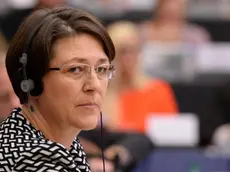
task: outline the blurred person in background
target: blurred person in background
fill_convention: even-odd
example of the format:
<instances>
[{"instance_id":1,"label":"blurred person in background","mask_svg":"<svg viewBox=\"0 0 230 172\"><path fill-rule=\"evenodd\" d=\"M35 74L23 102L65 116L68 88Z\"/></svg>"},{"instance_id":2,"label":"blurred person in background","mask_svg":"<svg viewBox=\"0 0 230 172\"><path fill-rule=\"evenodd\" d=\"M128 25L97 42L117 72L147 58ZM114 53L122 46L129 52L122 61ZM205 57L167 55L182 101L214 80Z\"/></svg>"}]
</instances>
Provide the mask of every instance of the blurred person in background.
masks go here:
<instances>
[{"instance_id":1,"label":"blurred person in background","mask_svg":"<svg viewBox=\"0 0 230 172\"><path fill-rule=\"evenodd\" d=\"M43 7L47 8L51 8L57 6L65 5L67 1L68 0L38 0L37 7L38 8L45 8Z\"/></svg>"},{"instance_id":2,"label":"blurred person in background","mask_svg":"<svg viewBox=\"0 0 230 172\"><path fill-rule=\"evenodd\" d=\"M230 123L226 123L226 124L221 125L218 127L217 127L212 136L211 144L206 147L206 154L208 155L212 155L218 157L229 157L230 155L230 146L229 148L230 142Z\"/></svg>"},{"instance_id":3,"label":"blurred person in background","mask_svg":"<svg viewBox=\"0 0 230 172\"><path fill-rule=\"evenodd\" d=\"M210 41L210 36L208 32L203 28L199 26L192 24L188 23L186 19L186 14L188 2L188 0L158 0L154 13L154 17L149 21L143 22L141 26L143 36L145 41L150 42L157 42L161 43L170 42L197 43L202 43Z\"/></svg>"},{"instance_id":4,"label":"blurred person in background","mask_svg":"<svg viewBox=\"0 0 230 172\"><path fill-rule=\"evenodd\" d=\"M216 105L219 111L218 112L220 113L216 114L220 117L221 121L217 126L213 132L212 135L211 145L207 146L212 149L209 149L209 150L218 152L219 151L225 151L226 154L227 152L229 157L230 153L230 146L229 148L230 142L230 115L229 117L230 111L230 87L230 81L227 79L225 79L225 82L218 88L216 96L217 97L216 102L217 102Z\"/></svg>"},{"instance_id":5,"label":"blurred person in background","mask_svg":"<svg viewBox=\"0 0 230 172\"><path fill-rule=\"evenodd\" d=\"M225 123L227 124L224 124L218 127L217 128L214 132L213 135L212 140L212 144L218 147L225 147L229 148L230 140L230 123Z\"/></svg>"},{"instance_id":6,"label":"blurred person in background","mask_svg":"<svg viewBox=\"0 0 230 172\"><path fill-rule=\"evenodd\" d=\"M4 50L0 50L0 122L2 121L11 113L14 108L19 107L20 103L17 97L14 92L8 76L5 65L5 52Z\"/></svg>"},{"instance_id":7,"label":"blurred person in background","mask_svg":"<svg viewBox=\"0 0 230 172\"><path fill-rule=\"evenodd\" d=\"M102 165L103 163L102 161L101 148L103 148L105 157L105 163L106 171L114 172L113 171L129 172L135 169L135 168L140 162L144 161L153 150L154 146L151 140L143 134L136 132L124 132L112 131L104 127L99 125L96 129L89 131L83 131L79 134L79 138L87 154L89 163L91 168L92 172L102 171L103 167ZM101 135L104 136L102 141Z\"/></svg>"},{"instance_id":8,"label":"blurred person in background","mask_svg":"<svg viewBox=\"0 0 230 172\"><path fill-rule=\"evenodd\" d=\"M114 61L116 68L116 76L113 81L109 84L108 92L104 106L105 114L105 123L106 127L112 130L131 131L145 132L145 122L148 116L152 113L163 113L167 116L178 112L177 103L176 101L170 85L166 82L160 79L156 79L150 78L143 73L141 66L141 56L140 58L141 44L140 33L135 24L127 21L119 21L108 26L108 31L115 45L116 51L116 60Z\"/></svg>"},{"instance_id":9,"label":"blurred person in background","mask_svg":"<svg viewBox=\"0 0 230 172\"><path fill-rule=\"evenodd\" d=\"M67 0L37 0L37 1L36 5L30 8L22 9L13 9L5 15L3 16L0 28L3 34L3 35L9 43L11 41L17 30L26 16L27 16L32 12L41 8L51 8L56 6L60 6L67 5Z\"/></svg>"}]
</instances>

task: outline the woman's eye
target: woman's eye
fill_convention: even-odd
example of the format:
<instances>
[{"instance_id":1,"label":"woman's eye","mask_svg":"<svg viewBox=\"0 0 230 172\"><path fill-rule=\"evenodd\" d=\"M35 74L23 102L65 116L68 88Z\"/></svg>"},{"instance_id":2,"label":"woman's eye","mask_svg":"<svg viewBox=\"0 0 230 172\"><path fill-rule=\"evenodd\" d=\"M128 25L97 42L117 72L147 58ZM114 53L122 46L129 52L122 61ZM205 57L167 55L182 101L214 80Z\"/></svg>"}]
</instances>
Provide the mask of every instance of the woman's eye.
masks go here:
<instances>
[{"instance_id":1,"label":"woman's eye","mask_svg":"<svg viewBox=\"0 0 230 172\"><path fill-rule=\"evenodd\" d=\"M97 73L103 73L107 72L107 67L98 67L97 69Z\"/></svg>"},{"instance_id":2,"label":"woman's eye","mask_svg":"<svg viewBox=\"0 0 230 172\"><path fill-rule=\"evenodd\" d=\"M84 67L79 66L75 66L70 68L69 67L68 72L73 73L78 73L83 71L84 69Z\"/></svg>"}]
</instances>

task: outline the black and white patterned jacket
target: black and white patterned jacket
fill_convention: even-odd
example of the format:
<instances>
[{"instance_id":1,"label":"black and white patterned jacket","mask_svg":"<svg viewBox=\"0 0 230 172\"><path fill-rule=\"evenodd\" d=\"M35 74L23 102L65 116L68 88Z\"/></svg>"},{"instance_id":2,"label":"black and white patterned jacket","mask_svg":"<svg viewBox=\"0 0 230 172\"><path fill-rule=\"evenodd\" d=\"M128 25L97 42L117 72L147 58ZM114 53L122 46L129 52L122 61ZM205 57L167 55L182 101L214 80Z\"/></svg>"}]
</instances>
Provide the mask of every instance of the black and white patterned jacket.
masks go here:
<instances>
[{"instance_id":1,"label":"black and white patterned jacket","mask_svg":"<svg viewBox=\"0 0 230 172\"><path fill-rule=\"evenodd\" d=\"M90 172L90 168L87 160L86 155L77 137L76 138L71 146L70 150L67 150L63 145L51 141L46 139L42 133L34 128L28 120L20 113L21 109L19 108L14 110L11 114L0 126L0 172L9 172L13 171L22 172L45 172L43 171L50 172Z\"/></svg>"}]
</instances>

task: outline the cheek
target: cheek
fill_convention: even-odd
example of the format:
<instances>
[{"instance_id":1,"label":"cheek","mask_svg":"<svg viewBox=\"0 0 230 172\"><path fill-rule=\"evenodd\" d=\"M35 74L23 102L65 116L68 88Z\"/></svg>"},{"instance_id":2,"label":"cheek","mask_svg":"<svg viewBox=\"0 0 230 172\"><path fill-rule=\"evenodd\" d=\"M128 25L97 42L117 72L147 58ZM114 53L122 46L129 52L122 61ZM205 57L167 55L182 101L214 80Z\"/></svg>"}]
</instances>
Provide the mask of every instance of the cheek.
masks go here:
<instances>
[{"instance_id":1,"label":"cheek","mask_svg":"<svg viewBox=\"0 0 230 172\"><path fill-rule=\"evenodd\" d=\"M101 90L102 94L101 92L102 98L103 100L107 91L108 83L110 81L107 80L105 80L101 82Z\"/></svg>"},{"instance_id":2,"label":"cheek","mask_svg":"<svg viewBox=\"0 0 230 172\"><path fill-rule=\"evenodd\" d=\"M56 79L52 79L44 81L44 91L49 99L51 99L58 104L71 104L77 96L80 93L81 89L80 83L75 83L77 82L71 79L57 78Z\"/></svg>"}]
</instances>

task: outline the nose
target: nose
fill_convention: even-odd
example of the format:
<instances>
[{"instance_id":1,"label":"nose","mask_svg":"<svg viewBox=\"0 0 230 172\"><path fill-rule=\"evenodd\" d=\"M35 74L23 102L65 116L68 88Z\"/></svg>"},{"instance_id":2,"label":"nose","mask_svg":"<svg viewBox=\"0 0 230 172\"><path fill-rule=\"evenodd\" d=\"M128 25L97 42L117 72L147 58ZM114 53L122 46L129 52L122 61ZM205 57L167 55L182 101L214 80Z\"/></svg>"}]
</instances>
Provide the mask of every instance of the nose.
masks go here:
<instances>
[{"instance_id":1,"label":"nose","mask_svg":"<svg viewBox=\"0 0 230 172\"><path fill-rule=\"evenodd\" d=\"M85 78L83 87L83 91L86 92L100 92L101 87L100 82L97 76L96 72L91 70L90 74L89 72L88 74Z\"/></svg>"}]
</instances>

